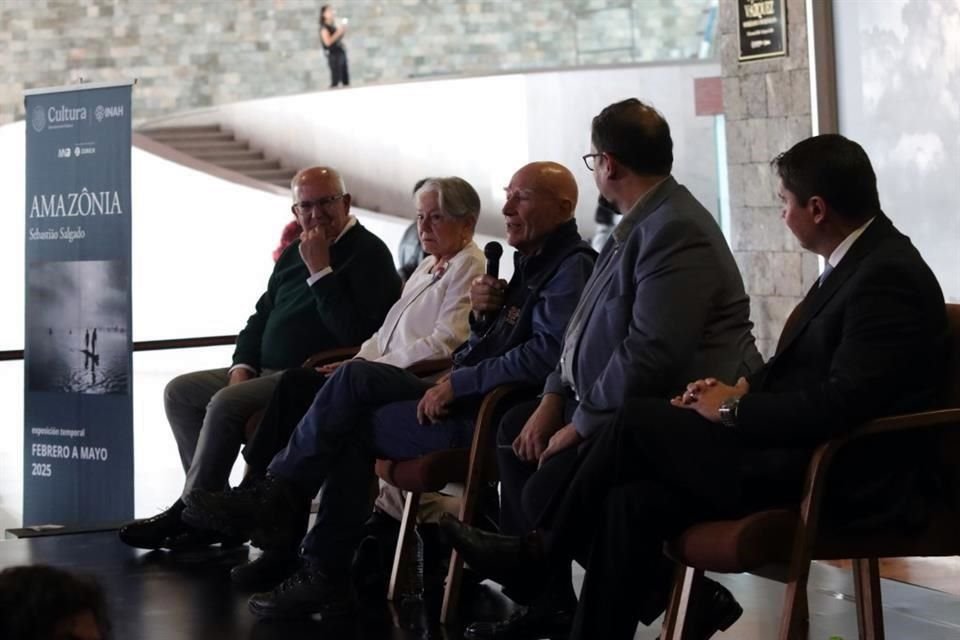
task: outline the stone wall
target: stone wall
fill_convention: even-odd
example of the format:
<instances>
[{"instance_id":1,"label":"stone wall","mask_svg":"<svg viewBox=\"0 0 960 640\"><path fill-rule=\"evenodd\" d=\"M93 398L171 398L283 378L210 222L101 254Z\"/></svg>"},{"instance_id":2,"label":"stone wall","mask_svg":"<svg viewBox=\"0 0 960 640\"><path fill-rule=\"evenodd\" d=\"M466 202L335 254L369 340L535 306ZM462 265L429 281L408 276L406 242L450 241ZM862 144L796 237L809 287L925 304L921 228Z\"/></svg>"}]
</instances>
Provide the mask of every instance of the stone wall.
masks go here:
<instances>
[{"instance_id":1,"label":"stone wall","mask_svg":"<svg viewBox=\"0 0 960 640\"><path fill-rule=\"evenodd\" d=\"M769 164L775 156L812 133L806 18L804 0L787 0L788 56L742 63L738 61L737 1L721 0L717 42L720 51L726 126L730 199L730 241L751 298L751 312L759 348L766 358L773 354L776 342L787 316L818 276L818 261L815 255L802 249L781 219L779 203L776 195L777 179Z\"/></svg>"},{"instance_id":2,"label":"stone wall","mask_svg":"<svg viewBox=\"0 0 960 640\"><path fill-rule=\"evenodd\" d=\"M94 82L140 79L134 94L134 116L140 121L188 109L263 97L314 91L328 86L329 76L317 33L319 2L307 0L0 0L0 124L23 117L22 93L24 89L73 83L82 77ZM698 57L717 0L540 0L536 2L460 0L346 0L336 4L340 16L350 17L346 43L354 85L444 74L472 74L521 69Z\"/></svg>"}]
</instances>

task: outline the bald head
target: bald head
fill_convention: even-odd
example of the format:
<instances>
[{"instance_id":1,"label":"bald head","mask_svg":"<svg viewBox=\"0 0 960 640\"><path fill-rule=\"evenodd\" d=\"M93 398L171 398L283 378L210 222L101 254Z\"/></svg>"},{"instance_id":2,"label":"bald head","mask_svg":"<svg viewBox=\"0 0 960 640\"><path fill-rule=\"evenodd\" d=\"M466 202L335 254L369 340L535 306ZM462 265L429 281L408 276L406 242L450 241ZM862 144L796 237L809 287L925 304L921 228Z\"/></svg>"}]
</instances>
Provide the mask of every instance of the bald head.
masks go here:
<instances>
[{"instance_id":1,"label":"bald head","mask_svg":"<svg viewBox=\"0 0 960 640\"><path fill-rule=\"evenodd\" d=\"M544 161L527 164L515 173L506 189L506 201L503 208L506 223L508 243L523 254L532 254L539 251L547 237L561 225L574 218L578 195L577 184L571 172L565 167L557 163Z\"/></svg>"},{"instance_id":2,"label":"bald head","mask_svg":"<svg viewBox=\"0 0 960 640\"><path fill-rule=\"evenodd\" d=\"M341 194L346 193L345 184L339 172L332 168L319 166L302 169L297 172L291 181L291 189L293 197L296 201L298 186L308 183L316 186L329 187L336 190Z\"/></svg>"},{"instance_id":3,"label":"bald head","mask_svg":"<svg viewBox=\"0 0 960 640\"><path fill-rule=\"evenodd\" d=\"M578 186L572 173L564 166L558 163L550 161L540 161L530 163L521 168L515 175L515 179L519 176L523 180L529 180L534 189L537 189L549 194L562 203L562 208L565 215L564 221L568 220L574 216L578 197Z\"/></svg>"}]
</instances>

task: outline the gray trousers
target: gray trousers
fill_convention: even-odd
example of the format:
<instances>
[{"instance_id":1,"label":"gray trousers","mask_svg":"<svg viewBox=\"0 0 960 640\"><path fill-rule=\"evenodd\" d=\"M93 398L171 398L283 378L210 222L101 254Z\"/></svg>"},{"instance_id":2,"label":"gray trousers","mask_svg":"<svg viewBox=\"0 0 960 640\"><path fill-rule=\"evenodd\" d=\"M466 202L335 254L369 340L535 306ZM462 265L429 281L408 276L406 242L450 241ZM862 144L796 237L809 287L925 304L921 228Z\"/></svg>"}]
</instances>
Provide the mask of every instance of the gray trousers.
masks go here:
<instances>
[{"instance_id":1,"label":"gray trousers","mask_svg":"<svg viewBox=\"0 0 960 640\"><path fill-rule=\"evenodd\" d=\"M244 439L244 430L247 418L268 404L282 372L265 371L260 377L230 386L226 368L187 373L179 376L168 383L164 392L165 411L176 441L186 477L183 496L195 488L218 490L226 486L232 468Z\"/></svg>"}]
</instances>

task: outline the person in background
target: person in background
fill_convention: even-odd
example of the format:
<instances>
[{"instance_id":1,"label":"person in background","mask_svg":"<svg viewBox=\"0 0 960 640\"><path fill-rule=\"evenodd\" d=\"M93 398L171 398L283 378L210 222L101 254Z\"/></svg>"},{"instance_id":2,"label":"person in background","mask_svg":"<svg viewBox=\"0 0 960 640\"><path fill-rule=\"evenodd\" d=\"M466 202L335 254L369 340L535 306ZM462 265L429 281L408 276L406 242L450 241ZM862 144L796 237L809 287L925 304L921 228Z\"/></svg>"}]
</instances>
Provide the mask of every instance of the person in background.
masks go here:
<instances>
[{"instance_id":1,"label":"person in background","mask_svg":"<svg viewBox=\"0 0 960 640\"><path fill-rule=\"evenodd\" d=\"M106 640L111 633L105 597L102 589L92 578L78 577L60 569L40 565L11 567L0 571L0 638L7 640Z\"/></svg>"},{"instance_id":2,"label":"person in background","mask_svg":"<svg viewBox=\"0 0 960 640\"><path fill-rule=\"evenodd\" d=\"M272 253L273 262L277 262L285 249L296 240L299 239L302 229L298 221L295 219L289 222L283 229L281 233L281 237L277 246Z\"/></svg>"},{"instance_id":3,"label":"person in background","mask_svg":"<svg viewBox=\"0 0 960 640\"><path fill-rule=\"evenodd\" d=\"M413 222L406 229L401 239L398 249L398 273L403 281L407 280L427 256L421 244L417 223ZM413 189L413 193L415 196L428 178L424 178L417 181Z\"/></svg>"},{"instance_id":4,"label":"person in background","mask_svg":"<svg viewBox=\"0 0 960 640\"><path fill-rule=\"evenodd\" d=\"M601 195L598 198L598 202L595 214L595 221L596 225L594 234L591 240L591 246L599 253L603 248L622 216L616 211L615 207Z\"/></svg>"},{"instance_id":5,"label":"person in background","mask_svg":"<svg viewBox=\"0 0 960 640\"><path fill-rule=\"evenodd\" d=\"M323 5L321 8L319 24L319 33L331 73L331 89L340 85L349 86L349 73L346 53L343 41L347 26L347 18L342 19L338 25L336 19L336 10L330 5Z\"/></svg>"}]
</instances>

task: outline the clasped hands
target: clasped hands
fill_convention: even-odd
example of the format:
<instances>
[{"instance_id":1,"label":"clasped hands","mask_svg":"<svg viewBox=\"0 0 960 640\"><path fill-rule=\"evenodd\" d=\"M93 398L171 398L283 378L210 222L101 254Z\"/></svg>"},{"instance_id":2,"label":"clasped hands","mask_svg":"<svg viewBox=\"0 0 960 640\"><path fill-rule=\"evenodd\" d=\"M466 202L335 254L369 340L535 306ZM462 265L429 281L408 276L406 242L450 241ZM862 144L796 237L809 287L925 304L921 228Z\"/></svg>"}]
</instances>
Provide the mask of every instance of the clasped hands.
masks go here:
<instances>
[{"instance_id":1,"label":"clasped hands","mask_svg":"<svg viewBox=\"0 0 960 640\"><path fill-rule=\"evenodd\" d=\"M579 445L583 439L571 423L563 423L563 398L555 394L546 394L511 445L515 455L521 460L542 466L548 459L569 448Z\"/></svg>"},{"instance_id":2,"label":"clasped hands","mask_svg":"<svg viewBox=\"0 0 960 640\"><path fill-rule=\"evenodd\" d=\"M428 389L418 403L417 408L417 420L422 425L431 424L445 418L449 413L449 405L453 402L455 394L450 379L449 373L438 379L434 386Z\"/></svg>"},{"instance_id":3,"label":"clasped hands","mask_svg":"<svg viewBox=\"0 0 960 640\"><path fill-rule=\"evenodd\" d=\"M727 385L714 378L699 379L688 384L685 391L680 395L674 397L670 401L672 406L694 410L703 417L713 422L720 422L719 408L722 403L731 398L739 398L749 393L749 384L745 378L741 377L734 386Z\"/></svg>"}]
</instances>

